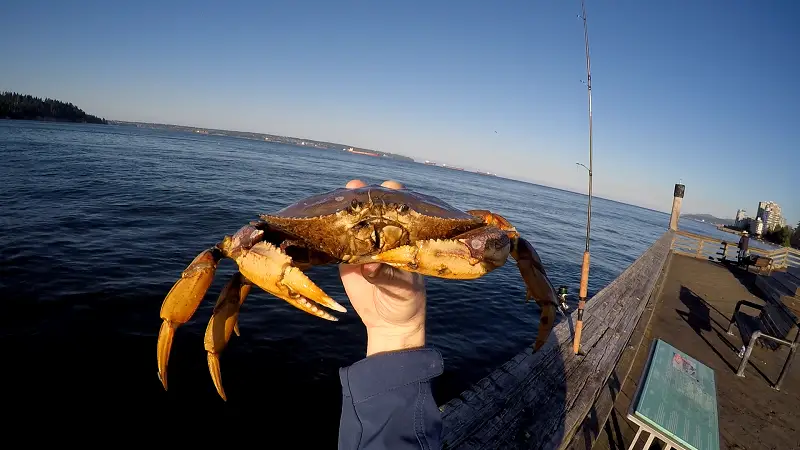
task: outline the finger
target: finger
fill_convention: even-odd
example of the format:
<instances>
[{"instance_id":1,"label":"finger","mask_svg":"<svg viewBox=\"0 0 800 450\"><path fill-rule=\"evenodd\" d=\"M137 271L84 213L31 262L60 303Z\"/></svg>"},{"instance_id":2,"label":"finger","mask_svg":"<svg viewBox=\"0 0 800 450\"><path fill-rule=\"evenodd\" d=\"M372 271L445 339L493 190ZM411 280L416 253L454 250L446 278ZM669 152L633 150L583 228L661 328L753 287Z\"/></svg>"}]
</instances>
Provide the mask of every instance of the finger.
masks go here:
<instances>
[{"instance_id":1,"label":"finger","mask_svg":"<svg viewBox=\"0 0 800 450\"><path fill-rule=\"evenodd\" d=\"M366 183L360 180L356 179L355 179L348 182L345 187L348 189L354 189L367 186Z\"/></svg>"},{"instance_id":2,"label":"finger","mask_svg":"<svg viewBox=\"0 0 800 450\"><path fill-rule=\"evenodd\" d=\"M374 286L370 282L366 280L362 272L361 266L348 264L339 265L340 276L343 285L352 305L358 311L360 305L359 301L364 297L364 293L372 293Z\"/></svg>"},{"instance_id":3,"label":"finger","mask_svg":"<svg viewBox=\"0 0 800 450\"><path fill-rule=\"evenodd\" d=\"M373 278L378 272L381 268L382 264L380 263L369 263L361 266L361 271L362 275L366 278Z\"/></svg>"},{"instance_id":4,"label":"finger","mask_svg":"<svg viewBox=\"0 0 800 450\"><path fill-rule=\"evenodd\" d=\"M385 180L381 185L381 186L392 189L404 189L405 187L403 184L397 181L393 180Z\"/></svg>"},{"instance_id":5,"label":"finger","mask_svg":"<svg viewBox=\"0 0 800 450\"><path fill-rule=\"evenodd\" d=\"M339 264L340 275L344 278L345 277L352 277L355 275L361 275L361 268L359 265L347 264Z\"/></svg>"},{"instance_id":6,"label":"finger","mask_svg":"<svg viewBox=\"0 0 800 450\"><path fill-rule=\"evenodd\" d=\"M372 263L363 265L362 266L361 272L365 280L369 283L375 286L384 292L400 299L406 299L412 296L415 291L423 289L424 283L423 277L419 274L410 272L395 268L386 264L379 264Z\"/></svg>"}]
</instances>

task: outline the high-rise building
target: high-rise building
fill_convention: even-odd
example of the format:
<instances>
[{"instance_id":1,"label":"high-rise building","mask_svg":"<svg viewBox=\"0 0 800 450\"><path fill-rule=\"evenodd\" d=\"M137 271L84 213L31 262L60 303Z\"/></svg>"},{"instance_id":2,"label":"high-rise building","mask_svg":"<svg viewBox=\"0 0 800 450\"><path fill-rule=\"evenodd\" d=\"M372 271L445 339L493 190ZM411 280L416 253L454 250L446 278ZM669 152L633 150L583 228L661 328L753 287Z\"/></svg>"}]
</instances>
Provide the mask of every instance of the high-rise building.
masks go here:
<instances>
[{"instance_id":1,"label":"high-rise building","mask_svg":"<svg viewBox=\"0 0 800 450\"><path fill-rule=\"evenodd\" d=\"M747 222L748 217L746 211L743 209L738 209L735 218L734 226L740 228L746 228L748 220Z\"/></svg>"},{"instance_id":2,"label":"high-rise building","mask_svg":"<svg viewBox=\"0 0 800 450\"><path fill-rule=\"evenodd\" d=\"M758 210L756 218L761 219L765 231L772 231L780 227L785 223L782 215L780 206L776 203L772 201L763 201L759 203Z\"/></svg>"}]
</instances>

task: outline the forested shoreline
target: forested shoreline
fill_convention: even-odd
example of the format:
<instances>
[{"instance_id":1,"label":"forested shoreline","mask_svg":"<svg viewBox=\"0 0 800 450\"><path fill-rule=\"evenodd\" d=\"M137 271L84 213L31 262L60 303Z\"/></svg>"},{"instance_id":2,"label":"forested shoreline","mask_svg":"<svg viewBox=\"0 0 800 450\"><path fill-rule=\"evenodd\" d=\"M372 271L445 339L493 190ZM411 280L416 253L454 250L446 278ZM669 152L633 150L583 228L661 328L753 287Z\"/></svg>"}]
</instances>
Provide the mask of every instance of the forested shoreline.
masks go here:
<instances>
[{"instance_id":1,"label":"forested shoreline","mask_svg":"<svg viewBox=\"0 0 800 450\"><path fill-rule=\"evenodd\" d=\"M99 124L108 124L105 119L87 113L71 103L66 103L55 99L34 97L13 92L1 92L0 97L0 118L15 120L34 120L71 122Z\"/></svg>"}]
</instances>

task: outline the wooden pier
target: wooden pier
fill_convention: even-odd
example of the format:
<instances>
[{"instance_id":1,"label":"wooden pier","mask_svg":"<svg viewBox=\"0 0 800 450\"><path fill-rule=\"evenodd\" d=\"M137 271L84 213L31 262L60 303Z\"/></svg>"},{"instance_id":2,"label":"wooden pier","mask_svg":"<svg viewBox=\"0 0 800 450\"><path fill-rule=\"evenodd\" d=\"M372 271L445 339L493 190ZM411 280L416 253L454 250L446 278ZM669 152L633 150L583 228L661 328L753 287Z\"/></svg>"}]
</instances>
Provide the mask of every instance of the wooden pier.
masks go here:
<instances>
[{"instance_id":1,"label":"wooden pier","mask_svg":"<svg viewBox=\"0 0 800 450\"><path fill-rule=\"evenodd\" d=\"M558 323L548 343L534 354L529 347L459 396L442 406L444 427L443 440L446 449L532 448L537 449L627 449L635 431L624 417L653 339L660 338L676 346L715 370L718 382L720 428L722 448L800 448L800 366L789 371L780 392L771 388L786 359L788 348L754 350L744 378L736 377L742 338L725 334L737 301L771 302L758 286L778 283L731 264L736 258L736 244L681 231L668 231L616 279L587 302L580 355L572 353L573 319ZM751 252L772 258L775 275L800 264L800 251L784 249L769 252L751 248ZM781 295L792 291L784 285Z\"/></svg>"},{"instance_id":2,"label":"wooden pier","mask_svg":"<svg viewBox=\"0 0 800 450\"><path fill-rule=\"evenodd\" d=\"M744 299L761 305L770 300L755 286L758 275L729 265L676 255L672 259L668 273L651 319L644 329L644 335L628 376L620 380L621 388L611 414L594 428L585 430L587 435L580 444L569 447L575 449L627 449L637 431L626 418L629 405L638 386L639 376L643 372L649 344L655 339L665 340L714 370L716 379L721 449L768 449L781 450L800 449L800 365L797 361L788 372L780 392L772 388L790 351L785 347L774 349L755 347L743 378L735 376L740 360L738 355L742 342L740 331L734 328L732 336L726 333L737 302Z\"/></svg>"}]
</instances>

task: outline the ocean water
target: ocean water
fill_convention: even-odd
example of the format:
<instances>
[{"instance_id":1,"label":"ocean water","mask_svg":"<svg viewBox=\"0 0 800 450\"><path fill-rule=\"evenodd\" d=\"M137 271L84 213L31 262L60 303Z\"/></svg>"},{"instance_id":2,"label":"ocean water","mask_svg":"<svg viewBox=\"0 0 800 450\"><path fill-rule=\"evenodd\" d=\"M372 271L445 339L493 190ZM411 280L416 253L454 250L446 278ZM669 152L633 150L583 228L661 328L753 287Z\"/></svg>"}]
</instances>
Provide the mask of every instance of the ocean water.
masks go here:
<instances>
[{"instance_id":1,"label":"ocean water","mask_svg":"<svg viewBox=\"0 0 800 450\"><path fill-rule=\"evenodd\" d=\"M160 325L159 310L163 298L195 255L264 212L273 212L304 197L336 188L356 177L373 183L395 178L413 189L441 198L456 207L490 209L505 216L536 247L554 284L569 286L571 305L575 307L584 241L586 196L523 182L407 162L238 139L116 126L0 121L0 240L4 256L0 260L0 339L5 356L2 373L3 403L22 422L56 424L115 422L118 429L147 436L166 420L183 433L198 435L207 426L236 429L236 433L289 433L298 443L327 448L335 446L340 408L338 369L364 357L364 328L352 310L333 323L312 317L255 288L240 313L241 338L235 336L222 356L222 375L229 401L218 398L206 367L203 335L214 301L235 265L227 260L220 265L215 282L192 321L178 329L169 365L170 392L163 391L156 372L156 337ZM441 405L533 342L538 324L538 306L524 303L524 287L514 264L509 264L480 279L468 281L428 279L428 343L443 352L446 372L434 382L434 394ZM669 215L596 197L593 205L590 294L598 291L616 277L666 230ZM348 306L335 266L312 268L307 274L333 297ZM716 234L712 226L684 220L681 226L697 233ZM665 208L670 205L672 186L664 186Z\"/></svg>"}]
</instances>

